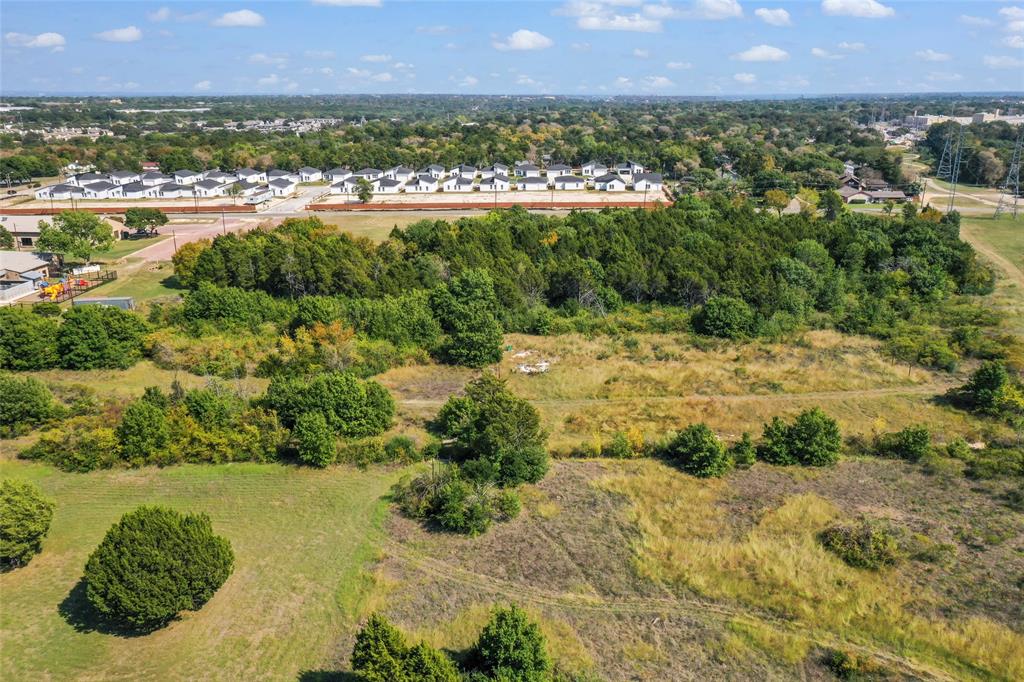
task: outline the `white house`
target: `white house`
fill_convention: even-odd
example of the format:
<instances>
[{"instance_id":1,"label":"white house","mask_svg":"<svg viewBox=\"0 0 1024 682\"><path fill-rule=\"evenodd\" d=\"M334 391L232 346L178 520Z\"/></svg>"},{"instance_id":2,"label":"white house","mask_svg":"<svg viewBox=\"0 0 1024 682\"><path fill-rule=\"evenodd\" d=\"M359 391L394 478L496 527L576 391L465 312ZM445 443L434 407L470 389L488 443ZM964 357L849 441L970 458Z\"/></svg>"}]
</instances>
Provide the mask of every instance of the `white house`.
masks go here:
<instances>
[{"instance_id":1,"label":"white house","mask_svg":"<svg viewBox=\"0 0 1024 682\"><path fill-rule=\"evenodd\" d=\"M468 192L473 191L473 179L460 175L452 175L444 181L443 188L445 192Z\"/></svg>"},{"instance_id":2,"label":"white house","mask_svg":"<svg viewBox=\"0 0 1024 682\"><path fill-rule=\"evenodd\" d=\"M173 172L173 180L176 184L183 185L192 185L203 179L203 175L201 173L189 170L178 170Z\"/></svg>"},{"instance_id":3,"label":"white house","mask_svg":"<svg viewBox=\"0 0 1024 682\"><path fill-rule=\"evenodd\" d=\"M323 173L318 169L306 166L298 170L300 182L305 183L319 182L323 180Z\"/></svg>"},{"instance_id":4,"label":"white house","mask_svg":"<svg viewBox=\"0 0 1024 682\"><path fill-rule=\"evenodd\" d=\"M422 193L437 192L439 185L438 179L428 174L420 174L416 179L406 184L406 192Z\"/></svg>"},{"instance_id":5,"label":"white house","mask_svg":"<svg viewBox=\"0 0 1024 682\"><path fill-rule=\"evenodd\" d=\"M231 184L237 181L238 177L234 173L230 173L218 170L213 170L206 173L205 174L204 180L210 180L224 184Z\"/></svg>"},{"instance_id":6,"label":"white house","mask_svg":"<svg viewBox=\"0 0 1024 682\"><path fill-rule=\"evenodd\" d=\"M114 171L109 174L110 182L121 186L140 181L140 174L132 171Z\"/></svg>"},{"instance_id":7,"label":"white house","mask_svg":"<svg viewBox=\"0 0 1024 682\"><path fill-rule=\"evenodd\" d=\"M99 173L89 172L73 176L67 179L65 184L69 184L84 187L85 185L103 181L109 181L108 176Z\"/></svg>"},{"instance_id":8,"label":"white house","mask_svg":"<svg viewBox=\"0 0 1024 682\"><path fill-rule=\"evenodd\" d=\"M581 177L570 175L561 175L553 178L553 185L556 190L585 190L585 180Z\"/></svg>"},{"instance_id":9,"label":"white house","mask_svg":"<svg viewBox=\"0 0 1024 682\"><path fill-rule=\"evenodd\" d=\"M532 163L525 162L517 163L514 172L515 176L523 178L538 178L541 174L540 168Z\"/></svg>"},{"instance_id":10,"label":"white house","mask_svg":"<svg viewBox=\"0 0 1024 682\"><path fill-rule=\"evenodd\" d=\"M645 173L645 167L633 161L627 161L623 163L616 164L614 171L615 173L624 178L631 178L635 175Z\"/></svg>"},{"instance_id":11,"label":"white house","mask_svg":"<svg viewBox=\"0 0 1024 682\"><path fill-rule=\"evenodd\" d=\"M600 191L626 191L626 184L625 180L615 173L609 173L594 179L594 188Z\"/></svg>"},{"instance_id":12,"label":"white house","mask_svg":"<svg viewBox=\"0 0 1024 682\"><path fill-rule=\"evenodd\" d=\"M450 175L459 175L459 176L472 179L476 177L477 171L475 166L465 164L461 164L451 169Z\"/></svg>"},{"instance_id":13,"label":"white house","mask_svg":"<svg viewBox=\"0 0 1024 682\"><path fill-rule=\"evenodd\" d=\"M158 193L160 198L175 198L192 197L193 195L192 187L171 182L160 186Z\"/></svg>"},{"instance_id":14,"label":"white house","mask_svg":"<svg viewBox=\"0 0 1024 682\"><path fill-rule=\"evenodd\" d=\"M67 200L74 198L83 198L85 195L85 190L77 185L63 184L59 184L38 189L35 194L37 199Z\"/></svg>"},{"instance_id":15,"label":"white house","mask_svg":"<svg viewBox=\"0 0 1024 682\"><path fill-rule=\"evenodd\" d=\"M238 180L247 183L263 183L267 182L267 177L266 173L249 168L238 169L236 173Z\"/></svg>"},{"instance_id":16,"label":"white house","mask_svg":"<svg viewBox=\"0 0 1024 682\"><path fill-rule=\"evenodd\" d=\"M431 164L420 171L420 174L427 174L439 180L445 176L445 171L444 167L436 164Z\"/></svg>"},{"instance_id":17,"label":"white house","mask_svg":"<svg viewBox=\"0 0 1024 682\"><path fill-rule=\"evenodd\" d=\"M280 180L287 180L297 184L300 180L300 176L298 173L280 169L274 169L267 172L267 181Z\"/></svg>"},{"instance_id":18,"label":"white house","mask_svg":"<svg viewBox=\"0 0 1024 682\"><path fill-rule=\"evenodd\" d=\"M255 190L251 191L245 198L243 203L247 204L256 205L261 204L271 199L273 195L272 191L267 186L257 185Z\"/></svg>"},{"instance_id":19,"label":"white house","mask_svg":"<svg viewBox=\"0 0 1024 682\"><path fill-rule=\"evenodd\" d=\"M194 184L193 188L196 195L202 197L208 197L223 196L226 192L228 185L215 179L205 179Z\"/></svg>"},{"instance_id":20,"label":"white house","mask_svg":"<svg viewBox=\"0 0 1024 682\"><path fill-rule=\"evenodd\" d=\"M582 174L586 177L599 177L608 173L608 169L606 165L596 160L592 160L582 165Z\"/></svg>"},{"instance_id":21,"label":"white house","mask_svg":"<svg viewBox=\"0 0 1024 682\"><path fill-rule=\"evenodd\" d=\"M273 179L268 182L268 185L273 196L282 197L291 195L295 190L296 184L292 179L283 177Z\"/></svg>"},{"instance_id":22,"label":"white house","mask_svg":"<svg viewBox=\"0 0 1024 682\"><path fill-rule=\"evenodd\" d=\"M356 171L353 175L357 177L362 177L371 182L380 178L384 175L383 171L375 168L363 168L363 169Z\"/></svg>"},{"instance_id":23,"label":"white house","mask_svg":"<svg viewBox=\"0 0 1024 682\"><path fill-rule=\"evenodd\" d=\"M633 182L634 190L639 191L661 191L663 187L663 180L661 174L657 173L640 173L633 176Z\"/></svg>"},{"instance_id":24,"label":"white house","mask_svg":"<svg viewBox=\"0 0 1024 682\"><path fill-rule=\"evenodd\" d=\"M120 185L116 185L107 181L94 182L84 186L85 194L85 198L90 199L105 199L122 197L123 193Z\"/></svg>"},{"instance_id":25,"label":"white house","mask_svg":"<svg viewBox=\"0 0 1024 682\"><path fill-rule=\"evenodd\" d=\"M402 166L396 166L385 171L385 177L394 180L404 183L408 182L416 176L416 172L410 168Z\"/></svg>"},{"instance_id":26,"label":"white house","mask_svg":"<svg viewBox=\"0 0 1024 682\"><path fill-rule=\"evenodd\" d=\"M399 193L405 183L391 178L382 177L377 179L373 183L373 192L383 194L392 194Z\"/></svg>"},{"instance_id":27,"label":"white house","mask_svg":"<svg viewBox=\"0 0 1024 682\"><path fill-rule=\"evenodd\" d=\"M323 179L331 183L336 183L346 179L352 175L352 171L350 169L342 167L337 167L329 170L323 174Z\"/></svg>"},{"instance_id":28,"label":"white house","mask_svg":"<svg viewBox=\"0 0 1024 682\"><path fill-rule=\"evenodd\" d=\"M550 178L557 178L563 176L567 176L572 174L572 169L570 166L563 164L553 164L547 168L546 175Z\"/></svg>"},{"instance_id":29,"label":"white house","mask_svg":"<svg viewBox=\"0 0 1024 682\"><path fill-rule=\"evenodd\" d=\"M251 196L259 192L266 191L268 196L272 196L269 189L264 185L242 181L230 184L226 192L233 187L237 187L238 191L238 196L247 197Z\"/></svg>"},{"instance_id":30,"label":"white house","mask_svg":"<svg viewBox=\"0 0 1024 682\"><path fill-rule=\"evenodd\" d=\"M140 181L126 184L121 186L123 197L128 199L151 198L156 197L159 192L159 186L147 185Z\"/></svg>"},{"instance_id":31,"label":"white house","mask_svg":"<svg viewBox=\"0 0 1024 682\"><path fill-rule=\"evenodd\" d=\"M169 183L173 181L172 177L156 171L142 173L140 180L144 185L151 186L158 186Z\"/></svg>"},{"instance_id":32,"label":"white house","mask_svg":"<svg viewBox=\"0 0 1024 682\"><path fill-rule=\"evenodd\" d=\"M357 192L359 186L358 183L359 178L353 175L332 185L330 190L331 194L353 194Z\"/></svg>"},{"instance_id":33,"label":"white house","mask_svg":"<svg viewBox=\"0 0 1024 682\"><path fill-rule=\"evenodd\" d=\"M523 177L517 180L517 189L525 191L539 191L548 189L548 179L540 177L531 176L529 177Z\"/></svg>"},{"instance_id":34,"label":"white house","mask_svg":"<svg viewBox=\"0 0 1024 682\"><path fill-rule=\"evenodd\" d=\"M510 187L509 177L501 174L496 174L482 180L480 183L480 191L485 192L509 191Z\"/></svg>"}]
</instances>

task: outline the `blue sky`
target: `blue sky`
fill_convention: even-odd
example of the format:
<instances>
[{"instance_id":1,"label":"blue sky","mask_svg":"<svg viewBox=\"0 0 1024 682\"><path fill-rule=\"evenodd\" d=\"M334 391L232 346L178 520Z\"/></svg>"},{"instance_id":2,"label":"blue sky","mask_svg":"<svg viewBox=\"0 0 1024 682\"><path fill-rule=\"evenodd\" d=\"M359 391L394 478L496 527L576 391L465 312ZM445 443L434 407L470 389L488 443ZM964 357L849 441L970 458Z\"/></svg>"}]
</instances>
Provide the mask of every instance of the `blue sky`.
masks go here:
<instances>
[{"instance_id":1,"label":"blue sky","mask_svg":"<svg viewBox=\"0 0 1024 682\"><path fill-rule=\"evenodd\" d=\"M1024 3L987 1L805 0L797 2L718 0L513 0L503 1L301 0L266 2L63 2L4 0L0 5L0 25L3 31L0 94L87 93L122 95L153 93L195 94L372 93L593 94L729 95L1024 90Z\"/></svg>"}]
</instances>

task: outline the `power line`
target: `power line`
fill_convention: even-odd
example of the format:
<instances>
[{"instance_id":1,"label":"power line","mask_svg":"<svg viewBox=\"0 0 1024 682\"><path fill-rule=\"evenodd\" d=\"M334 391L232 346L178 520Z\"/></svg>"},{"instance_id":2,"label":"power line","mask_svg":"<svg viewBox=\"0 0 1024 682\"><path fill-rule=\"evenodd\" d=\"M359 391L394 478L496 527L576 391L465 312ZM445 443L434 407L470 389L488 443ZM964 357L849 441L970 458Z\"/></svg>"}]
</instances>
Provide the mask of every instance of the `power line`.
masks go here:
<instances>
[{"instance_id":1,"label":"power line","mask_svg":"<svg viewBox=\"0 0 1024 682\"><path fill-rule=\"evenodd\" d=\"M1020 167L1022 148L1022 141L1024 141L1024 126L1022 126L1018 134L1008 171L1006 179L1000 189L1000 199L993 217L997 218L1002 214L1010 210L1006 194L1011 191L1013 196L1012 211L1013 219L1016 220L1018 215L1018 201L1020 194Z\"/></svg>"},{"instance_id":2,"label":"power line","mask_svg":"<svg viewBox=\"0 0 1024 682\"><path fill-rule=\"evenodd\" d=\"M960 124L959 129L959 134L957 138L955 157L952 165L950 181L952 186L951 188L947 213L952 212L954 204L962 157L965 126Z\"/></svg>"}]
</instances>

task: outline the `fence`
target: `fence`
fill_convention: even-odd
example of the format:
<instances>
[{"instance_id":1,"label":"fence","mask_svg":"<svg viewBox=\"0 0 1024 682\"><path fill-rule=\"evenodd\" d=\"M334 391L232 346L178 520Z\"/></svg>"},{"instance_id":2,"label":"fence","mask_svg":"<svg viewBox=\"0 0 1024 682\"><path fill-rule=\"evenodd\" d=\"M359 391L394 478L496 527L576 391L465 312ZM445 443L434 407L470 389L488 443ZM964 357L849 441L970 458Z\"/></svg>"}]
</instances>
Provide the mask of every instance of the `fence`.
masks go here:
<instances>
[{"instance_id":1,"label":"fence","mask_svg":"<svg viewBox=\"0 0 1024 682\"><path fill-rule=\"evenodd\" d=\"M69 277L61 291L52 299L48 296L42 294L42 289L38 289L40 294L39 298L33 297L28 300L18 300L17 305L34 305L41 302L53 302L60 303L70 300L107 282L116 280L118 276L116 270L108 270L93 274L88 277Z\"/></svg>"},{"instance_id":2,"label":"fence","mask_svg":"<svg viewBox=\"0 0 1024 682\"><path fill-rule=\"evenodd\" d=\"M10 287L0 288L0 304L7 304L31 293L35 288L33 282L24 282Z\"/></svg>"}]
</instances>

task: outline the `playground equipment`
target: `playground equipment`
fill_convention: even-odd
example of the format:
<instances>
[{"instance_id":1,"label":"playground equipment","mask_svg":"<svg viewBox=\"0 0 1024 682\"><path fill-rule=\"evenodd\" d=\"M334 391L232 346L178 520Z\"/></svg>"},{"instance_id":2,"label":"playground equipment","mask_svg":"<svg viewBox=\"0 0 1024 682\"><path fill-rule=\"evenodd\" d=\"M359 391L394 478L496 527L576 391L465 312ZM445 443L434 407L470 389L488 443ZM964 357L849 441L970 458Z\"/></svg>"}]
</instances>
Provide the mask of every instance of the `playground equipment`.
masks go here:
<instances>
[{"instance_id":1,"label":"playground equipment","mask_svg":"<svg viewBox=\"0 0 1024 682\"><path fill-rule=\"evenodd\" d=\"M62 280L56 283L52 284L43 281L40 296L44 298L49 298L51 302L56 301L57 297L65 291L65 280Z\"/></svg>"}]
</instances>

